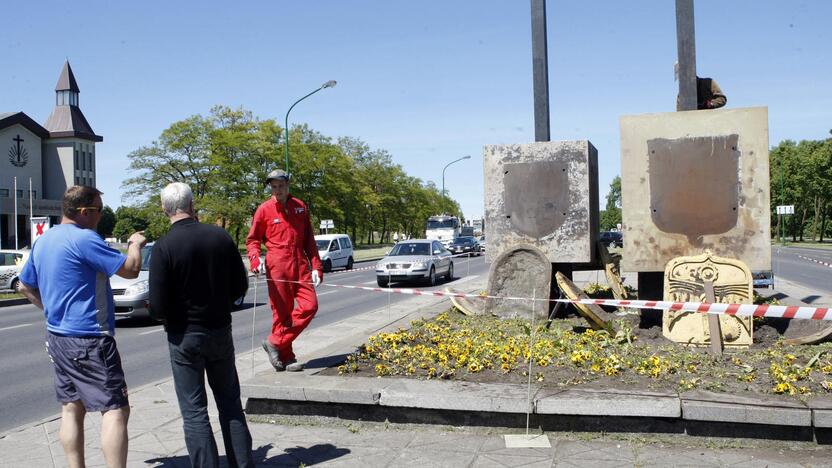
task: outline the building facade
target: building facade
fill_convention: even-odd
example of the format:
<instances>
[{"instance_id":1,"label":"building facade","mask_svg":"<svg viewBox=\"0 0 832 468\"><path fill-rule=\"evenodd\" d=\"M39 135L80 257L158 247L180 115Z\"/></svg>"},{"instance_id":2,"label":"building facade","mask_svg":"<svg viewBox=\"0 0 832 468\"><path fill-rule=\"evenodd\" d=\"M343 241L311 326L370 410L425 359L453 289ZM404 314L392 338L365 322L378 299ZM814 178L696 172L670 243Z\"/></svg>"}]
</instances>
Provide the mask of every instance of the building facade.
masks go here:
<instances>
[{"instance_id":1,"label":"building facade","mask_svg":"<svg viewBox=\"0 0 832 468\"><path fill-rule=\"evenodd\" d=\"M44 125L40 125L23 112L12 112L0 113L0 248L24 248L30 244L30 216L38 217L49 216L54 224L60 223L62 194L73 185L96 186L95 156L95 144L104 140L101 136L95 134L79 107L79 97L80 91L69 63L65 62L55 89L55 107Z\"/></svg>"}]
</instances>

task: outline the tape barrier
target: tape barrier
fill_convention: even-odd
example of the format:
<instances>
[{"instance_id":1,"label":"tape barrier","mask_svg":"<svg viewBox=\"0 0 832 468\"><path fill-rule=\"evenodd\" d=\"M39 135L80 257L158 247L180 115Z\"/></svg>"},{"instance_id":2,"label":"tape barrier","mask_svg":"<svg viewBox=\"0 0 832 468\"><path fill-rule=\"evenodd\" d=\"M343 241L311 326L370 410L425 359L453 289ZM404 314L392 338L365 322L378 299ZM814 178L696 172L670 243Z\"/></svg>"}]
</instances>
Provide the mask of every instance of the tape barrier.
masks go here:
<instances>
[{"instance_id":1,"label":"tape barrier","mask_svg":"<svg viewBox=\"0 0 832 468\"><path fill-rule=\"evenodd\" d=\"M798 255L799 258L819 264L828 267L832 268L832 263L826 262L809 257L804 256L802 255Z\"/></svg>"},{"instance_id":2,"label":"tape barrier","mask_svg":"<svg viewBox=\"0 0 832 468\"><path fill-rule=\"evenodd\" d=\"M832 310L825 308L798 306L712 303L635 300L600 299L581 299L577 300L563 299L535 299L526 297L504 296L497 296L481 294L452 293L441 291L428 291L406 288L389 288L371 287L322 283L322 286L397 294L424 296L437 296L479 299L489 299L575 303L644 309L665 309L682 312L693 312L741 316L770 317L792 319L832 320ZM265 279L269 281L296 283L305 283L300 281Z\"/></svg>"}]
</instances>

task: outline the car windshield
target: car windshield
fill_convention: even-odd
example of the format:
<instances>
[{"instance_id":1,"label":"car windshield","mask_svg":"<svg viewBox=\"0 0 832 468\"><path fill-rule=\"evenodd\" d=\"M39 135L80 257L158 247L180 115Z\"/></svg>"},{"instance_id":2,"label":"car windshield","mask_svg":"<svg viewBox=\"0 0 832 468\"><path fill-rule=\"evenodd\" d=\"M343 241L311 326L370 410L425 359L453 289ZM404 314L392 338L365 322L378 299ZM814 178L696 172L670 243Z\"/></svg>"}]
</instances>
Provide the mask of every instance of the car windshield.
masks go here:
<instances>
[{"instance_id":1,"label":"car windshield","mask_svg":"<svg viewBox=\"0 0 832 468\"><path fill-rule=\"evenodd\" d=\"M458 226L458 222L454 217L449 219L429 219L427 222L426 228L429 229L456 228Z\"/></svg>"},{"instance_id":2,"label":"car windshield","mask_svg":"<svg viewBox=\"0 0 832 468\"><path fill-rule=\"evenodd\" d=\"M330 240L316 240L316 242L318 250L328 250L330 242Z\"/></svg>"},{"instance_id":3,"label":"car windshield","mask_svg":"<svg viewBox=\"0 0 832 468\"><path fill-rule=\"evenodd\" d=\"M141 253L142 257L141 271L149 271L150 259L152 250L152 246L144 246Z\"/></svg>"},{"instance_id":4,"label":"car windshield","mask_svg":"<svg viewBox=\"0 0 832 468\"><path fill-rule=\"evenodd\" d=\"M388 256L398 256L421 255L430 255L430 243L425 243L403 242L395 245Z\"/></svg>"}]
</instances>

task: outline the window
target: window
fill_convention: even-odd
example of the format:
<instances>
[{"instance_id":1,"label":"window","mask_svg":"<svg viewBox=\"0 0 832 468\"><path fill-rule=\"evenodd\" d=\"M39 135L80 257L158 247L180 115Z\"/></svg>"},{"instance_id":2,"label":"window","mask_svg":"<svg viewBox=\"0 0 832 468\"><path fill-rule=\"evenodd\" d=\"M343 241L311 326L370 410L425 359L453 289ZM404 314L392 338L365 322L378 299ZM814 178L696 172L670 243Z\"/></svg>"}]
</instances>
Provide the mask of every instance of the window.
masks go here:
<instances>
[{"instance_id":1,"label":"window","mask_svg":"<svg viewBox=\"0 0 832 468\"><path fill-rule=\"evenodd\" d=\"M75 168L78 168L80 164L79 151L80 150L76 149L75 150L74 162Z\"/></svg>"},{"instance_id":2,"label":"window","mask_svg":"<svg viewBox=\"0 0 832 468\"><path fill-rule=\"evenodd\" d=\"M350 239L347 237L342 237L344 238L340 238L340 242L342 250L343 249L347 249L352 247L351 244Z\"/></svg>"},{"instance_id":3,"label":"window","mask_svg":"<svg viewBox=\"0 0 832 468\"><path fill-rule=\"evenodd\" d=\"M339 248L339 244L336 240L335 242L332 242L329 249L331 251L336 251L340 250Z\"/></svg>"},{"instance_id":4,"label":"window","mask_svg":"<svg viewBox=\"0 0 832 468\"><path fill-rule=\"evenodd\" d=\"M7 198L10 196L10 192L9 189L0 189L0 197Z\"/></svg>"},{"instance_id":5,"label":"window","mask_svg":"<svg viewBox=\"0 0 832 468\"><path fill-rule=\"evenodd\" d=\"M17 198L21 198L20 199L24 198L24 190L18 189L17 192Z\"/></svg>"}]
</instances>

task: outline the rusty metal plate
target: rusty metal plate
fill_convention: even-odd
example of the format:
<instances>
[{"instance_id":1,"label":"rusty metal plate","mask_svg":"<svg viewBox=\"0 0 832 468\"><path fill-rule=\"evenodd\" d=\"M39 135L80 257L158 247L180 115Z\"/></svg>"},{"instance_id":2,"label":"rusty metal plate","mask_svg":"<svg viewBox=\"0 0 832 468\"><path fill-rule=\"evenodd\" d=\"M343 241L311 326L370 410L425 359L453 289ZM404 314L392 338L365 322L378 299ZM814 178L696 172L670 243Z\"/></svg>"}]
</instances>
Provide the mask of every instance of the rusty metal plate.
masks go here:
<instances>
[{"instance_id":1,"label":"rusty metal plate","mask_svg":"<svg viewBox=\"0 0 832 468\"><path fill-rule=\"evenodd\" d=\"M650 179L650 202L652 219L657 228L664 232L686 235L692 245L700 244L702 236L725 233L737 225L740 186L738 170L739 166L738 135L734 135L667 139L661 138L648 140L648 170Z\"/></svg>"},{"instance_id":2,"label":"rusty metal plate","mask_svg":"<svg viewBox=\"0 0 832 468\"><path fill-rule=\"evenodd\" d=\"M535 239L539 239L554 232L563 224L569 209L569 188L566 162L552 161L542 161L527 163L511 163L503 165L504 175L504 202L505 212L512 226L520 232Z\"/></svg>"}]
</instances>

